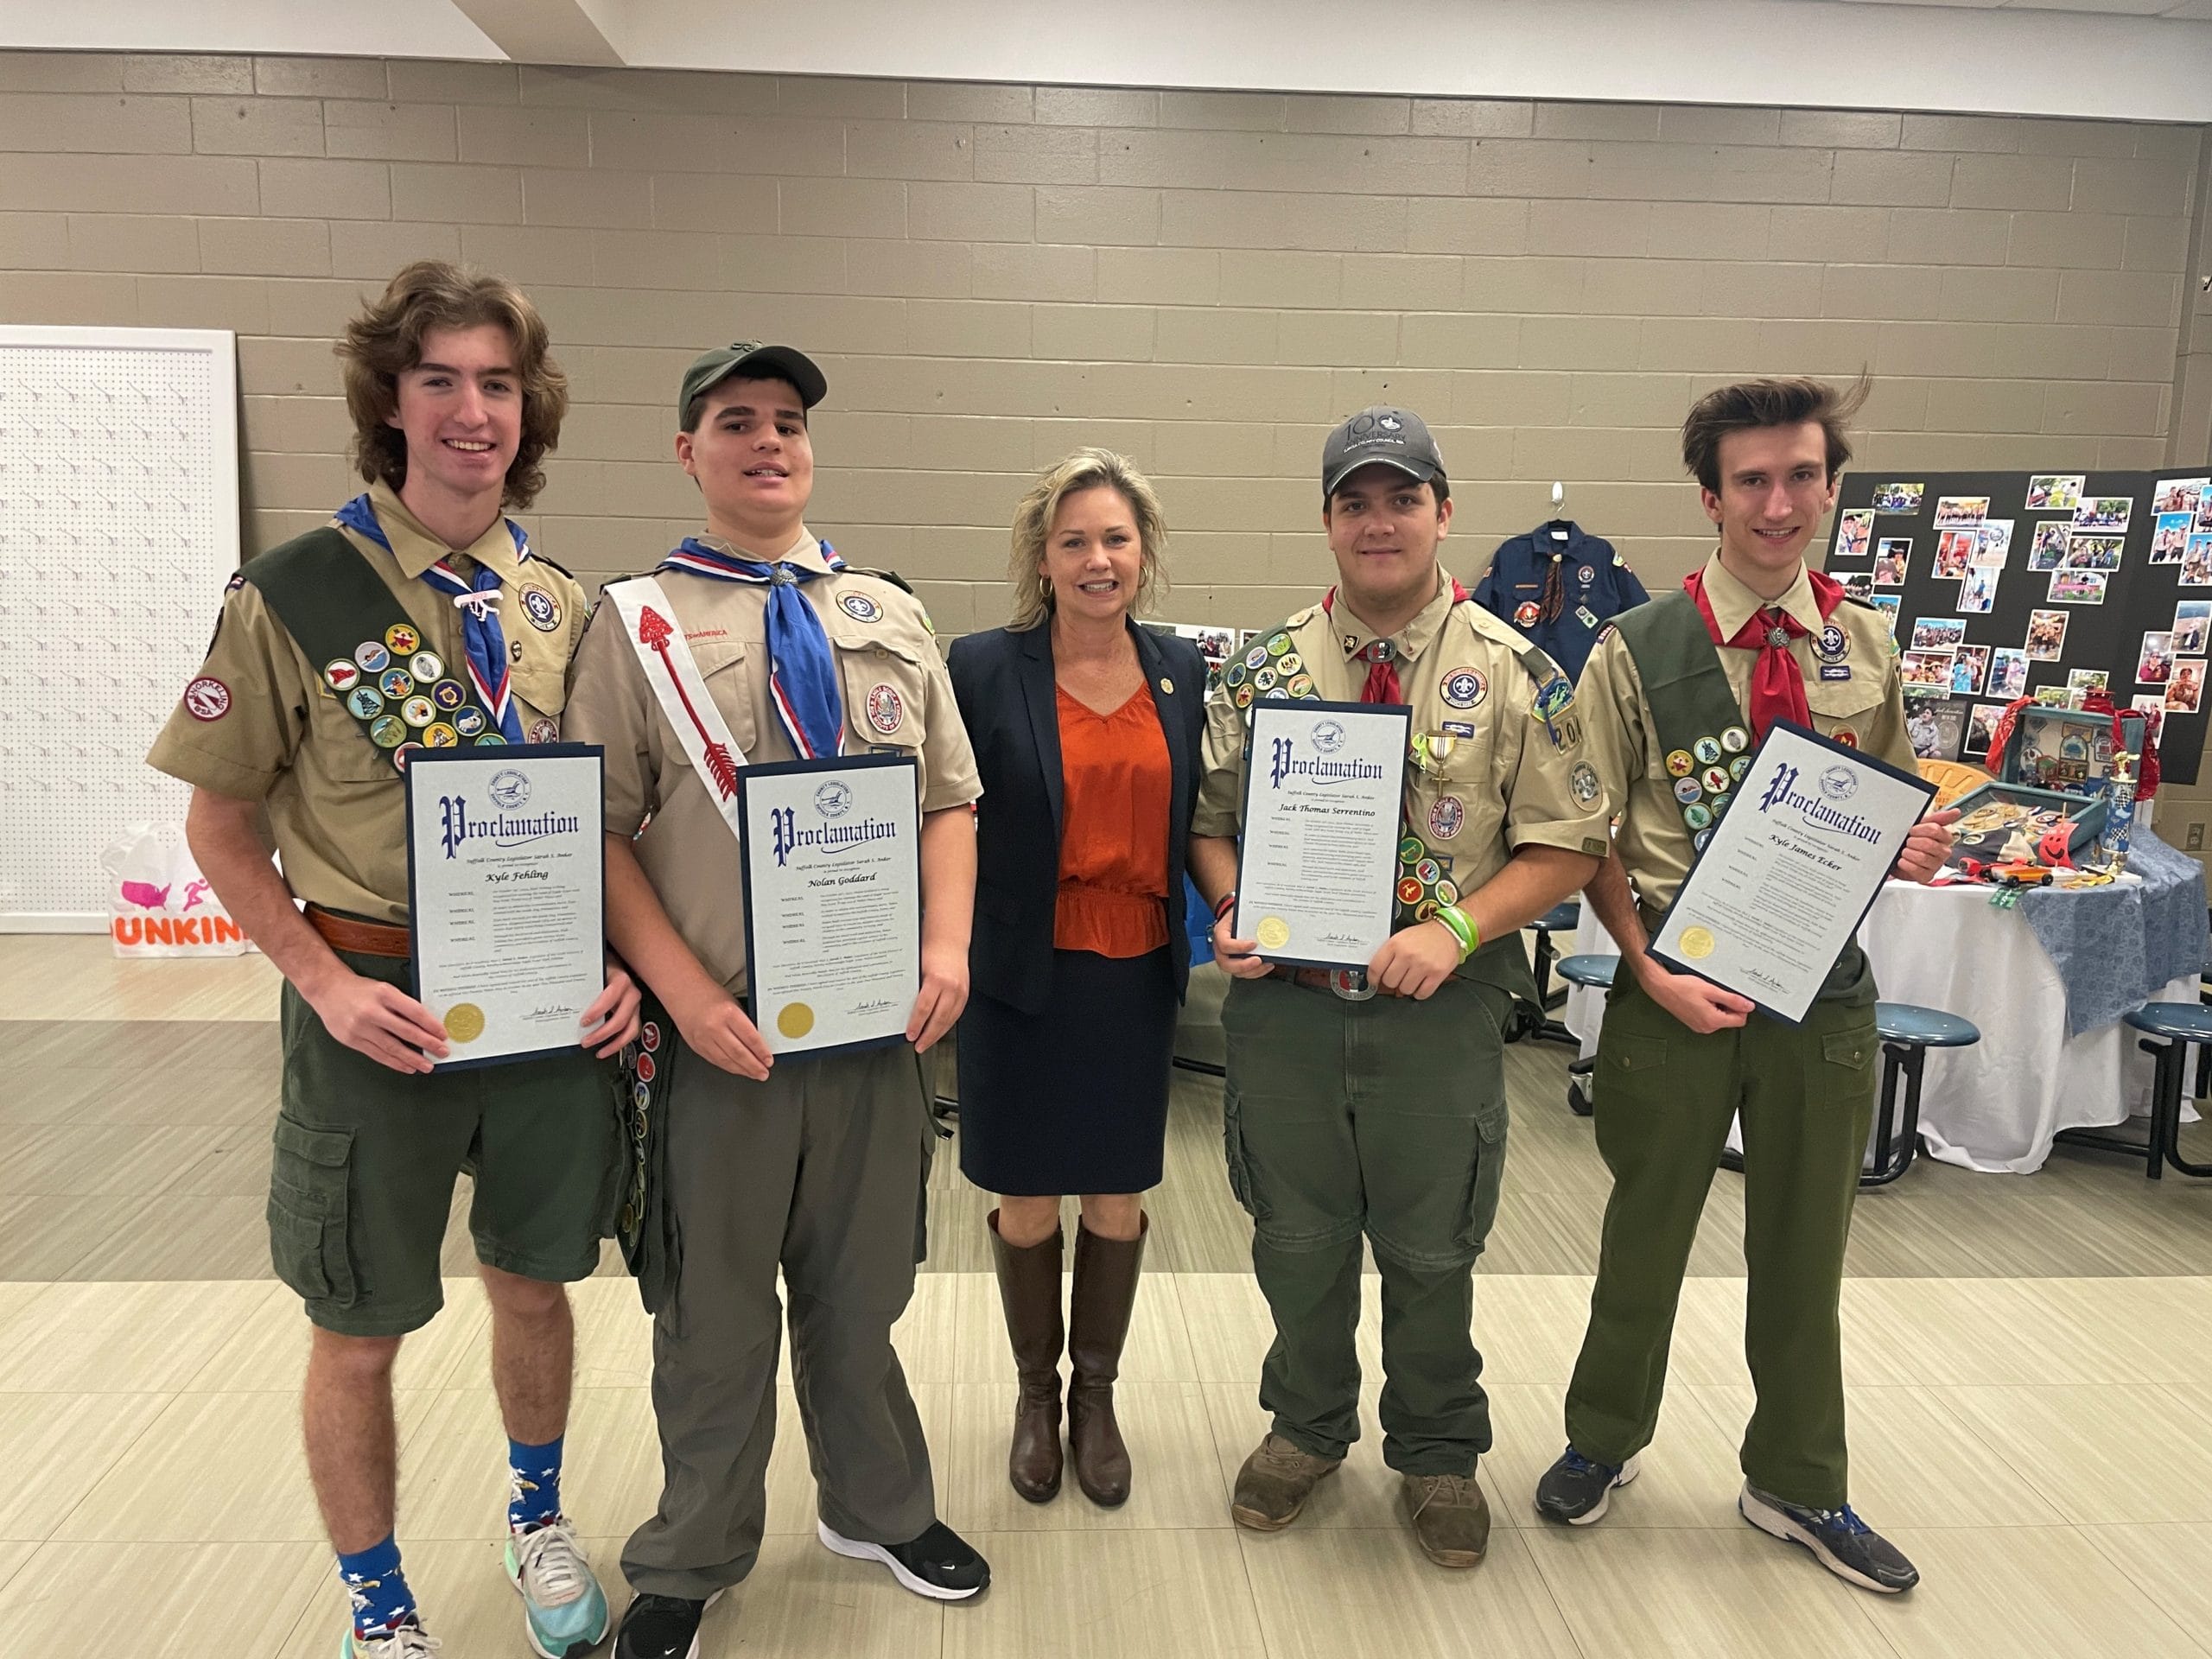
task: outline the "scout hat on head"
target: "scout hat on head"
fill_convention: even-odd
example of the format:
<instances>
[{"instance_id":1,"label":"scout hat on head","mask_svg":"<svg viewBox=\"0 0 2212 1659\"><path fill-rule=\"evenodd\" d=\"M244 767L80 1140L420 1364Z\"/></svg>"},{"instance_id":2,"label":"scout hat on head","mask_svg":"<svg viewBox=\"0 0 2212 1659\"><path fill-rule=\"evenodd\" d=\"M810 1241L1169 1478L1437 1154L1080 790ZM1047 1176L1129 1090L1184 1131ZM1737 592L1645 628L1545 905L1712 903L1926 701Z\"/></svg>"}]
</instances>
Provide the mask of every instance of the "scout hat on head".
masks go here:
<instances>
[{"instance_id":1,"label":"scout hat on head","mask_svg":"<svg viewBox=\"0 0 2212 1659\"><path fill-rule=\"evenodd\" d=\"M1392 466L1419 482L1427 482L1445 474L1443 458L1423 419L1410 411L1390 406L1373 406L1351 416L1333 430L1325 443L1322 461L1322 479L1325 498L1333 493L1346 477L1361 467L1376 463Z\"/></svg>"},{"instance_id":2,"label":"scout hat on head","mask_svg":"<svg viewBox=\"0 0 2212 1659\"><path fill-rule=\"evenodd\" d=\"M707 351L696 359L687 369L680 385L678 404L679 421L688 421L693 403L706 391L734 375L786 380L798 391L804 409L810 410L825 397L828 383L816 363L791 346L744 341Z\"/></svg>"}]
</instances>

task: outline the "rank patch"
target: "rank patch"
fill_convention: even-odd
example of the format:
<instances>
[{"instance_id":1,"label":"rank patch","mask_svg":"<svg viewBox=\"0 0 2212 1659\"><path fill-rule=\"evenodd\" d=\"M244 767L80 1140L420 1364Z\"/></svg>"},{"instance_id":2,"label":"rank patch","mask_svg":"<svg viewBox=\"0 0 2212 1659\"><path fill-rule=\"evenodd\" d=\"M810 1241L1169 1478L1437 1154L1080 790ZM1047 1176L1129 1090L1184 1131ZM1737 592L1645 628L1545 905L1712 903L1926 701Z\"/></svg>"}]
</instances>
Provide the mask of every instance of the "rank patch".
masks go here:
<instances>
[{"instance_id":1,"label":"rank patch","mask_svg":"<svg viewBox=\"0 0 2212 1659\"><path fill-rule=\"evenodd\" d=\"M1428 815L1428 825L1431 835L1440 840L1452 840L1459 834L1465 823L1465 806L1461 799L1455 796L1441 796L1432 806Z\"/></svg>"},{"instance_id":2,"label":"rank patch","mask_svg":"<svg viewBox=\"0 0 2212 1659\"><path fill-rule=\"evenodd\" d=\"M559 727L550 718L541 718L530 728L527 741L531 743L555 743L560 741Z\"/></svg>"},{"instance_id":3,"label":"rank patch","mask_svg":"<svg viewBox=\"0 0 2212 1659\"><path fill-rule=\"evenodd\" d=\"M903 723L903 702L896 689L887 683L877 683L868 694L866 704L868 717L873 728L881 734L889 734L897 732Z\"/></svg>"}]
</instances>

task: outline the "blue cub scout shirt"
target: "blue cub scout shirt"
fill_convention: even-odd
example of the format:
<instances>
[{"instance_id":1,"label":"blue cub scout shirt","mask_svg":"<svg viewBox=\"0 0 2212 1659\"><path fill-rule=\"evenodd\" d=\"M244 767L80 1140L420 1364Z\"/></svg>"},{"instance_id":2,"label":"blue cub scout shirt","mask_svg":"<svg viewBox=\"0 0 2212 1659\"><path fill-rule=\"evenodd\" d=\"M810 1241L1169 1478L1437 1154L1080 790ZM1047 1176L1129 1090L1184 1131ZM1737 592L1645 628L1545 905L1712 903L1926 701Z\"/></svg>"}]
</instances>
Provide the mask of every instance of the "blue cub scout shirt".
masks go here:
<instances>
[{"instance_id":1,"label":"blue cub scout shirt","mask_svg":"<svg viewBox=\"0 0 2212 1659\"><path fill-rule=\"evenodd\" d=\"M1549 654L1571 681L1578 677L1607 619L1649 598L1644 587L1609 543L1567 521L1554 521L1501 544L1471 593L1476 601L1515 627ZM1547 591L1554 561L1558 569L1556 593L1548 603Z\"/></svg>"}]
</instances>

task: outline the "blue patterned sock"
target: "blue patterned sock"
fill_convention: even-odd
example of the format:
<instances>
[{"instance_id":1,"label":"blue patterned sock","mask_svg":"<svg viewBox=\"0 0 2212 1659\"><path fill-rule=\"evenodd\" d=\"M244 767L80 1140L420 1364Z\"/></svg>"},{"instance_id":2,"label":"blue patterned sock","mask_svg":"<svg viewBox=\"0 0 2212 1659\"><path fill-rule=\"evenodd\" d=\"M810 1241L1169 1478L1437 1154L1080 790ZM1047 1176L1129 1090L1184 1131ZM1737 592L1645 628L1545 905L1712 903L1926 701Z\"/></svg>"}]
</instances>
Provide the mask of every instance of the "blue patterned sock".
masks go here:
<instances>
[{"instance_id":1,"label":"blue patterned sock","mask_svg":"<svg viewBox=\"0 0 2212 1659\"><path fill-rule=\"evenodd\" d=\"M336 1555L342 1582L352 1602L354 1636L364 1642L389 1635L398 1625L416 1619L416 1603L402 1572L401 1557L394 1535L390 1535L365 1551Z\"/></svg>"},{"instance_id":2,"label":"blue patterned sock","mask_svg":"<svg viewBox=\"0 0 2212 1659\"><path fill-rule=\"evenodd\" d=\"M560 1511L560 1478L564 1437L558 1437L542 1446L531 1446L509 1440L511 1485L508 1514L511 1528L518 1531L534 1529L558 1517Z\"/></svg>"}]
</instances>

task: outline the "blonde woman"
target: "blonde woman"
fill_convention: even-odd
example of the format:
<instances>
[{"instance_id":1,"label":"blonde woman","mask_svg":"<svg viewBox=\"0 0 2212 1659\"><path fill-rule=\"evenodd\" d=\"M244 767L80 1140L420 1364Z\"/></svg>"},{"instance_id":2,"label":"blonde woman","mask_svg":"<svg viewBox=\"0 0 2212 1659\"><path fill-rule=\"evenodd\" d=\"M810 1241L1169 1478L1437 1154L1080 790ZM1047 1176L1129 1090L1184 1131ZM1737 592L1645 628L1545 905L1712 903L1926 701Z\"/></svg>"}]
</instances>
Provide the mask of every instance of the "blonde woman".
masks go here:
<instances>
[{"instance_id":1,"label":"blonde woman","mask_svg":"<svg viewBox=\"0 0 2212 1659\"><path fill-rule=\"evenodd\" d=\"M1008 1465L1011 1484L1030 1502L1049 1501L1060 1489L1061 1196L1081 1197L1066 1344L1071 1368L1067 1421L1077 1483L1093 1502L1111 1507L1128 1498L1131 1463L1113 1416L1112 1389L1137 1287L1146 1227L1141 1193L1160 1180L1175 1011L1188 978L1183 854L1197 790L1205 670L1196 646L1135 623L1159 581L1166 524L1154 488L1123 456L1088 448L1046 472L1016 508L1009 578L1015 600L1008 626L958 639L950 653L950 677L985 788L978 810L979 882L970 957L972 987L958 1041L963 1173L1000 1198L988 1221L1020 1389Z\"/></svg>"}]
</instances>

